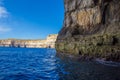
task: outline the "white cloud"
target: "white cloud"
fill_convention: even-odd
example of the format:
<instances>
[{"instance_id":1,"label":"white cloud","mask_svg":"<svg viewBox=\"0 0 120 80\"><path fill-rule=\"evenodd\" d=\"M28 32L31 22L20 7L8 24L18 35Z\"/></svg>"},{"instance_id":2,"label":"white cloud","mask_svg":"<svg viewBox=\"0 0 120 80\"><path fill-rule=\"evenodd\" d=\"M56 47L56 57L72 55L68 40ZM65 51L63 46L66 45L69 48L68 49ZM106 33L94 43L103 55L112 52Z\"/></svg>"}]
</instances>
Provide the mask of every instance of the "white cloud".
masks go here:
<instances>
[{"instance_id":1,"label":"white cloud","mask_svg":"<svg viewBox=\"0 0 120 80\"><path fill-rule=\"evenodd\" d=\"M9 27L4 26L7 25L7 21L4 20L8 20L9 13L5 7L4 6L4 0L0 0L0 34L3 34L11 31L12 29Z\"/></svg>"},{"instance_id":2,"label":"white cloud","mask_svg":"<svg viewBox=\"0 0 120 80\"><path fill-rule=\"evenodd\" d=\"M0 26L0 33L6 33L11 31L12 29L8 27L6 27Z\"/></svg>"},{"instance_id":3,"label":"white cloud","mask_svg":"<svg viewBox=\"0 0 120 80\"><path fill-rule=\"evenodd\" d=\"M4 18L8 17L8 13L6 9L7 8L5 8L1 6L0 7L0 18Z\"/></svg>"},{"instance_id":4,"label":"white cloud","mask_svg":"<svg viewBox=\"0 0 120 80\"><path fill-rule=\"evenodd\" d=\"M3 0L0 0L0 19L3 18L7 18L8 17L8 13L7 9L3 6L2 7L3 3Z\"/></svg>"}]
</instances>

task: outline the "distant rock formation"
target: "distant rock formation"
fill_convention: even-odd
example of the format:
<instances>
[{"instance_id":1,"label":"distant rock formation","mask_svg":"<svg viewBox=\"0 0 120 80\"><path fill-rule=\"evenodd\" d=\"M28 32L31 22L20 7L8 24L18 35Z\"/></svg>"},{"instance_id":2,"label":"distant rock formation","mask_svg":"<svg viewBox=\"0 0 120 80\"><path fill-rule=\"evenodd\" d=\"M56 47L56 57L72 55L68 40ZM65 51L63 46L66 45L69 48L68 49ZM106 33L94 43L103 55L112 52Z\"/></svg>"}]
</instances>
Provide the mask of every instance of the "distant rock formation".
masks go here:
<instances>
[{"instance_id":1,"label":"distant rock formation","mask_svg":"<svg viewBox=\"0 0 120 80\"><path fill-rule=\"evenodd\" d=\"M57 36L57 34L53 34L49 35L46 39L42 40L24 40L16 39L12 39L0 40L0 46L3 47L18 47L31 48L55 48L55 43Z\"/></svg>"},{"instance_id":2,"label":"distant rock formation","mask_svg":"<svg viewBox=\"0 0 120 80\"><path fill-rule=\"evenodd\" d=\"M56 43L56 46L57 52L62 53L67 53L71 54L84 56L96 58L101 58L106 60L119 61L120 61L120 0L64 0L65 8L65 15L64 24L62 29L59 33Z\"/></svg>"}]
</instances>

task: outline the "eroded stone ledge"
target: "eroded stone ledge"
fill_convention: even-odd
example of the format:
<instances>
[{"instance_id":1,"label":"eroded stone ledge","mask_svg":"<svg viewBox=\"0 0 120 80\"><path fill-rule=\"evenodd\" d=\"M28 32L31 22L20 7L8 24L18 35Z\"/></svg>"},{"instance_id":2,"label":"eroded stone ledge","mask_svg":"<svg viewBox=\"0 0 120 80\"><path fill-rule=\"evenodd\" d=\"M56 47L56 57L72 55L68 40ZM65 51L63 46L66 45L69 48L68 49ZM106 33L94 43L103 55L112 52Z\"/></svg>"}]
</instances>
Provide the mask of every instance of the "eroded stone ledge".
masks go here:
<instances>
[{"instance_id":1,"label":"eroded stone ledge","mask_svg":"<svg viewBox=\"0 0 120 80\"><path fill-rule=\"evenodd\" d=\"M12 39L0 40L0 46L3 47L19 47L32 48L55 48L55 42L57 38L57 34L53 34L49 35L46 39L42 40L24 40L16 39Z\"/></svg>"}]
</instances>

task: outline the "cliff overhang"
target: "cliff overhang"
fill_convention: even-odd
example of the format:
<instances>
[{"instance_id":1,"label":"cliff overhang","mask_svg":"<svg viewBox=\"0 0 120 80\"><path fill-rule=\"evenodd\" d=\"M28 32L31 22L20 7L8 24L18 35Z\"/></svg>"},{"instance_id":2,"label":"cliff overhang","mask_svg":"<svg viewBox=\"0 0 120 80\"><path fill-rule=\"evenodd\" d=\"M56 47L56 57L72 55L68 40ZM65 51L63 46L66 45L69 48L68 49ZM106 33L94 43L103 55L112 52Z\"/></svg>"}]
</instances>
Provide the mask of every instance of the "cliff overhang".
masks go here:
<instances>
[{"instance_id":1,"label":"cliff overhang","mask_svg":"<svg viewBox=\"0 0 120 80\"><path fill-rule=\"evenodd\" d=\"M59 33L56 43L56 48L57 52L62 53L68 53L74 55L88 56L96 58L104 58L105 60L120 61L120 0L64 0L65 8L65 17L63 27L61 31Z\"/></svg>"}]
</instances>

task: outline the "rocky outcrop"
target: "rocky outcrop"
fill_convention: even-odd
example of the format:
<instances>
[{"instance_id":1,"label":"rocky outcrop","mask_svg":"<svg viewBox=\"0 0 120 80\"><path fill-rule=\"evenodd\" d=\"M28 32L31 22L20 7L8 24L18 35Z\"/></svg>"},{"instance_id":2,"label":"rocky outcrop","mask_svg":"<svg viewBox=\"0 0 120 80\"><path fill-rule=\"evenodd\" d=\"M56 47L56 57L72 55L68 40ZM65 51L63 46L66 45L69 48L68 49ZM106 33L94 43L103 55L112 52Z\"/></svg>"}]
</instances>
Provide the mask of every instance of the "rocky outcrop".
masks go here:
<instances>
[{"instance_id":1,"label":"rocky outcrop","mask_svg":"<svg viewBox=\"0 0 120 80\"><path fill-rule=\"evenodd\" d=\"M51 34L53 35L49 35L46 40L45 43L46 41L46 46L49 47L55 48L55 43L58 35L56 34Z\"/></svg>"},{"instance_id":2,"label":"rocky outcrop","mask_svg":"<svg viewBox=\"0 0 120 80\"><path fill-rule=\"evenodd\" d=\"M120 0L64 0L65 8L65 15L64 24L62 29L59 33L56 43L56 48L57 52L62 53L67 53L77 55L86 56L96 58L101 58L106 60L119 61L120 61Z\"/></svg>"},{"instance_id":3,"label":"rocky outcrop","mask_svg":"<svg viewBox=\"0 0 120 80\"><path fill-rule=\"evenodd\" d=\"M19 47L32 48L55 48L55 43L57 36L57 34L53 34L49 35L45 40L24 40L16 39L12 39L0 40L0 46L3 47Z\"/></svg>"}]
</instances>

